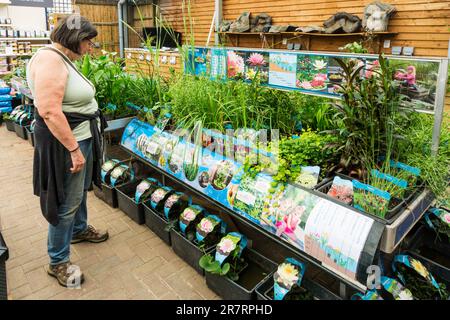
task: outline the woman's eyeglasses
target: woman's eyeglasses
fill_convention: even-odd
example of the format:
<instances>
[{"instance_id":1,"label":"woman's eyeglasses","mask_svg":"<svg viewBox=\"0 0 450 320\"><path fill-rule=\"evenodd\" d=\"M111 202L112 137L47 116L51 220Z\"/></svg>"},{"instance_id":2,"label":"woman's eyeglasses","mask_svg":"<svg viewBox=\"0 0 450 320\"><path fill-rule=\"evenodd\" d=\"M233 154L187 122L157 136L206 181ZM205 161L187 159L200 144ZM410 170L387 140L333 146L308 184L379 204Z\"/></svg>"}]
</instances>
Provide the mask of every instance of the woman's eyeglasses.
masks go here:
<instances>
[{"instance_id":1,"label":"woman's eyeglasses","mask_svg":"<svg viewBox=\"0 0 450 320\"><path fill-rule=\"evenodd\" d=\"M89 46L92 48L97 48L97 45L89 39L88 38Z\"/></svg>"}]
</instances>

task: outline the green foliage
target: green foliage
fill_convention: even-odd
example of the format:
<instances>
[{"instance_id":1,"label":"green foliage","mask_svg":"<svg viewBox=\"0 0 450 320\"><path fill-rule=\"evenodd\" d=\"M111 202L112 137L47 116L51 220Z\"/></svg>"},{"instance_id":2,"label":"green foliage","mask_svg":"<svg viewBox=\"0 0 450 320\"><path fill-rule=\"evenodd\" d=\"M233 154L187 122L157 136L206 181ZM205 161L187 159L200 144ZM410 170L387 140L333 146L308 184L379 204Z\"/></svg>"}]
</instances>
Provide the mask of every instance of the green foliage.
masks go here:
<instances>
[{"instance_id":1,"label":"green foliage","mask_svg":"<svg viewBox=\"0 0 450 320\"><path fill-rule=\"evenodd\" d=\"M362 73L364 66L359 64L359 59L336 60L344 71L344 83L338 84L340 93L343 95L343 99L333 104L336 111L336 118L341 126L337 129L328 132L339 135L343 143L338 150L342 155L340 166L348 172L357 172L362 176L364 171L375 167L380 156L384 156L389 160L397 149L399 127L394 120L401 117L408 118L407 114L399 109L402 98L399 92L397 83L393 79L393 70L389 67L385 58L380 55L378 68L372 70L373 74L371 77L363 77Z\"/></svg>"},{"instance_id":2,"label":"green foliage","mask_svg":"<svg viewBox=\"0 0 450 320\"><path fill-rule=\"evenodd\" d=\"M117 58L115 53L102 52L105 53L98 57L94 57L86 55L83 60L77 63L79 70L92 82L96 89L96 99L100 107L105 114L111 115L115 118L125 117L137 113L125 105L129 102L140 107L146 107L152 109L162 100L164 92L167 91L167 84L158 77L154 77L143 75L138 76L129 74L123 71L123 59ZM141 119L152 120L151 116L154 116L155 112L152 114L141 115ZM108 104L116 105L116 108L109 108Z\"/></svg>"},{"instance_id":3,"label":"green foliage","mask_svg":"<svg viewBox=\"0 0 450 320\"><path fill-rule=\"evenodd\" d=\"M2 117L4 121L5 120L11 120L11 117L9 113L3 113Z\"/></svg>"},{"instance_id":4,"label":"green foliage","mask_svg":"<svg viewBox=\"0 0 450 320\"><path fill-rule=\"evenodd\" d=\"M424 114L414 113L407 125L403 130L401 134L405 137L400 145L399 153L401 161L421 169L421 177L438 198L450 198L446 192L450 171L450 124L444 121L441 133L441 137L437 156L432 156L431 147L432 136L434 121L432 115Z\"/></svg>"},{"instance_id":5,"label":"green foliage","mask_svg":"<svg viewBox=\"0 0 450 320\"><path fill-rule=\"evenodd\" d=\"M189 75L185 75L175 81L169 88L168 97L171 102L173 116L176 122L182 123L191 128L195 122L201 121L205 127L224 131L226 124L230 124L235 128L271 129L272 128L279 129L281 133L289 134L294 131L295 123L295 116L299 107L299 102L294 99L291 93L275 90L261 86L255 80L250 84L240 81L232 81L224 82L211 80L203 77L197 77Z\"/></svg>"},{"instance_id":6,"label":"green foliage","mask_svg":"<svg viewBox=\"0 0 450 320\"><path fill-rule=\"evenodd\" d=\"M352 42L354 43L349 43L344 46L345 47L340 47L339 50L352 53L357 53L364 54L368 53L368 50L364 47L362 43L356 42Z\"/></svg>"},{"instance_id":7,"label":"green foliage","mask_svg":"<svg viewBox=\"0 0 450 320\"><path fill-rule=\"evenodd\" d=\"M221 267L219 262L215 260L213 256L210 254L206 254L199 260L199 264L201 268L202 268L207 272L214 274L219 274L217 275L223 276L227 274L230 270L230 264L226 263Z\"/></svg>"}]
</instances>

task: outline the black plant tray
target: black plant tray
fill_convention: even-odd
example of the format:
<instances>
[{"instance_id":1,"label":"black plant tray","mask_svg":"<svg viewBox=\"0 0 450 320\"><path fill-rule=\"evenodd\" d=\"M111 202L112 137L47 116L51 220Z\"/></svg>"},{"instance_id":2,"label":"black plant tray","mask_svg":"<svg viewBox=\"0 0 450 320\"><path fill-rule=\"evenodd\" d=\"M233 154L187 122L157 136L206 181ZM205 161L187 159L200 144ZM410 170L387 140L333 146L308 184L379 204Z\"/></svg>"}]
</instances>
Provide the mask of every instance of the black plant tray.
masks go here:
<instances>
[{"instance_id":1,"label":"black plant tray","mask_svg":"<svg viewBox=\"0 0 450 320\"><path fill-rule=\"evenodd\" d=\"M315 282L304 277L302 281L301 288L305 289L311 293L314 297L314 300L342 300L341 298L327 289L321 285ZM273 295L273 288L274 284L273 273L272 273L264 279L255 290L258 300L273 300L273 296L268 295L271 290Z\"/></svg>"},{"instance_id":2,"label":"black plant tray","mask_svg":"<svg viewBox=\"0 0 450 320\"><path fill-rule=\"evenodd\" d=\"M426 225L421 225L413 234L412 236L405 240L405 244L408 251L420 256L423 260L441 267L447 269L450 275L450 243L446 239L446 238L441 241L437 237L434 231L429 229Z\"/></svg>"},{"instance_id":3,"label":"black plant tray","mask_svg":"<svg viewBox=\"0 0 450 320\"><path fill-rule=\"evenodd\" d=\"M236 282L230 279L226 276L222 276L206 272L206 282L208 287L217 294L226 300L252 300L256 299L255 292L256 287L270 274L275 271L276 267L275 263L252 249L245 249L242 255L244 259L249 265L240 273L238 281ZM210 254L214 255L215 251Z\"/></svg>"},{"instance_id":4,"label":"black plant tray","mask_svg":"<svg viewBox=\"0 0 450 320\"><path fill-rule=\"evenodd\" d=\"M4 121L6 125L7 130L10 131L14 132L15 130L14 125L14 121L7 119L9 120L4 120Z\"/></svg>"},{"instance_id":5,"label":"black plant tray","mask_svg":"<svg viewBox=\"0 0 450 320\"><path fill-rule=\"evenodd\" d=\"M210 253L215 249L215 245L207 248L201 249L197 246L196 239L189 241L181 232L176 230L173 228L170 232L171 244L173 249L175 253L196 270L199 274L203 275L205 274L204 270L199 265L199 261L202 256L206 253Z\"/></svg>"},{"instance_id":6,"label":"black plant tray","mask_svg":"<svg viewBox=\"0 0 450 320\"><path fill-rule=\"evenodd\" d=\"M406 254L422 262L425 267L429 270L435 279L438 283L444 283L446 287L447 290L449 290L450 282L450 270L449 268L429 259L423 256L416 252L411 251L407 251Z\"/></svg>"},{"instance_id":7,"label":"black plant tray","mask_svg":"<svg viewBox=\"0 0 450 320\"><path fill-rule=\"evenodd\" d=\"M143 204L145 217L145 224L162 240L168 245L171 246L171 233L167 229L170 223L169 221L165 219L162 215L158 214L155 210L151 208L150 199Z\"/></svg>"},{"instance_id":8,"label":"black plant tray","mask_svg":"<svg viewBox=\"0 0 450 320\"><path fill-rule=\"evenodd\" d=\"M137 204L134 199L134 197L137 185L142 181L138 180L132 182L126 183L116 188L117 192L117 197L118 207L123 211L134 221L139 224L144 224L145 222L144 210L143 206L141 202Z\"/></svg>"},{"instance_id":9,"label":"black plant tray","mask_svg":"<svg viewBox=\"0 0 450 320\"><path fill-rule=\"evenodd\" d=\"M29 139L28 140L30 144L34 147L35 143L34 136L34 132L30 130L30 127L26 127L27 135Z\"/></svg>"},{"instance_id":10,"label":"black plant tray","mask_svg":"<svg viewBox=\"0 0 450 320\"><path fill-rule=\"evenodd\" d=\"M7 300L7 291L6 270L6 260L8 260L9 256L9 254L8 249L4 240L1 233L0 234L0 300Z\"/></svg>"},{"instance_id":11,"label":"black plant tray","mask_svg":"<svg viewBox=\"0 0 450 320\"><path fill-rule=\"evenodd\" d=\"M414 202L424 189L424 182L422 182L413 190L415 191L410 192L406 198L402 200L400 199L396 199L396 204L388 210L384 218L376 216L379 220L385 224L391 225L401 214L406 208ZM321 183L316 186L315 190L316 190L322 193L327 194L331 187L333 183L333 178L329 178L331 179L326 179ZM344 179L353 180L353 178L342 174L335 174ZM372 215L370 212L366 214Z\"/></svg>"},{"instance_id":12,"label":"black plant tray","mask_svg":"<svg viewBox=\"0 0 450 320\"><path fill-rule=\"evenodd\" d=\"M102 184L102 189L99 188L95 185L93 185L94 194L99 198L105 202L110 206L113 208L117 208L118 206L117 193L116 189L103 183Z\"/></svg>"},{"instance_id":13,"label":"black plant tray","mask_svg":"<svg viewBox=\"0 0 450 320\"><path fill-rule=\"evenodd\" d=\"M14 129L17 135L23 139L27 140L28 136L27 135L27 131L26 126L22 126L16 123L14 123Z\"/></svg>"}]
</instances>

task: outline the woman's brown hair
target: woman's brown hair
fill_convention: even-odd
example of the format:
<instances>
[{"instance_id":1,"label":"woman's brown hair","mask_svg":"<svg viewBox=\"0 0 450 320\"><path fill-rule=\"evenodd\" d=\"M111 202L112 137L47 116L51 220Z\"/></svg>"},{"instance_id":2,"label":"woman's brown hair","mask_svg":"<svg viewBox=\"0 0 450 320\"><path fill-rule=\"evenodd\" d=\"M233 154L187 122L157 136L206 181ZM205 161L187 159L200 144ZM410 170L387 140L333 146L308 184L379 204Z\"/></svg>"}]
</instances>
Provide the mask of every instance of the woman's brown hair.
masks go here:
<instances>
[{"instance_id":1,"label":"woman's brown hair","mask_svg":"<svg viewBox=\"0 0 450 320\"><path fill-rule=\"evenodd\" d=\"M58 24L51 33L50 38L52 42L58 43L61 45L77 54L80 54L80 45L81 41L85 40L89 40L97 36L98 33L94 25L88 20L86 18L76 14L63 18Z\"/></svg>"}]
</instances>

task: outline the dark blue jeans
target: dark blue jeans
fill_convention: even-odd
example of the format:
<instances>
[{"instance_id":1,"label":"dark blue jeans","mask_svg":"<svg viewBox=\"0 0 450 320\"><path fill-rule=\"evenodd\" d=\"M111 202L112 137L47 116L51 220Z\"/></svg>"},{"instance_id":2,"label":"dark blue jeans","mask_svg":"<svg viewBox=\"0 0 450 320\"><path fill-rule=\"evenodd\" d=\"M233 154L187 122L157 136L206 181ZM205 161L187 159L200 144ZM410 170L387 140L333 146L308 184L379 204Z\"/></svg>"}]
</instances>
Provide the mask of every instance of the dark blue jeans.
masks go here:
<instances>
[{"instance_id":1,"label":"dark blue jeans","mask_svg":"<svg viewBox=\"0 0 450 320\"><path fill-rule=\"evenodd\" d=\"M73 164L69 152L66 156L65 161L64 192L65 196L64 202L60 205L58 213L59 218L59 222L57 226L49 225L48 240L48 252L50 259L50 264L54 265L70 261L70 244L73 236L87 229L87 191L91 183L93 166L92 138L90 138L79 142L80 149L85 158L86 162L81 171L74 174L69 171Z\"/></svg>"}]
</instances>

